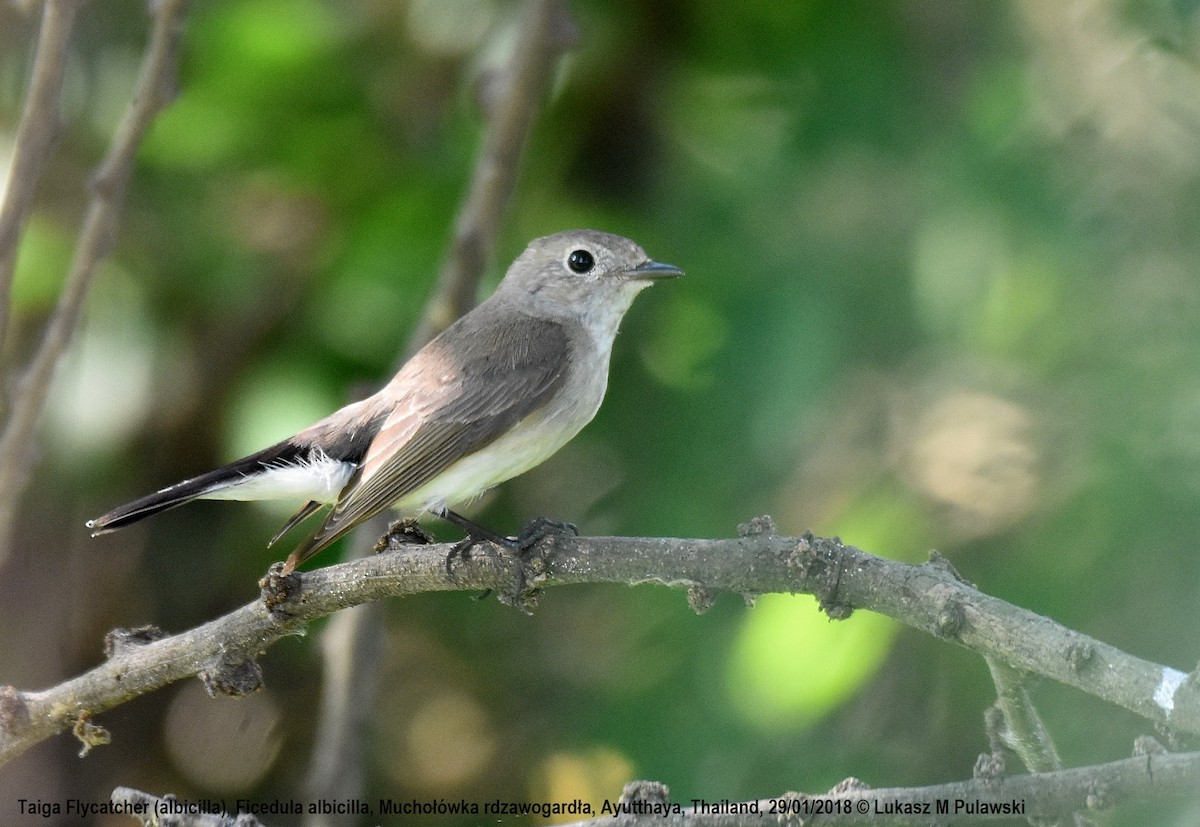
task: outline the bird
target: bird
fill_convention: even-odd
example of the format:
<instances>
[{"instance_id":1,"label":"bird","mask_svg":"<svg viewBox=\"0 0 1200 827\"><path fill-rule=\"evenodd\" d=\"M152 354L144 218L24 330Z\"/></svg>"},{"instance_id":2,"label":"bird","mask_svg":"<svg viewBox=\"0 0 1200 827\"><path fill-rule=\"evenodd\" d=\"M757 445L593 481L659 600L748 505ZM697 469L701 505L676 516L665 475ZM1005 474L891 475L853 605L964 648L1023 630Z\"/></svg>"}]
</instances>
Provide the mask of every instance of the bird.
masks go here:
<instances>
[{"instance_id":1,"label":"bird","mask_svg":"<svg viewBox=\"0 0 1200 827\"><path fill-rule=\"evenodd\" d=\"M197 499L247 500L290 499L305 503L271 540L268 547L320 509L328 507L317 528L292 551L282 570L286 575L367 519L391 508L415 518L427 513L450 520L470 531L475 524L453 511L491 488L544 462L578 433L597 413L607 389L610 357L619 325L638 293L655 282L684 274L680 267L652 260L636 242L610 233L584 229L563 231L533 240L514 261L493 294L428 342L375 394L348 405L290 437L230 463L129 502L87 522L94 538Z\"/></svg>"}]
</instances>

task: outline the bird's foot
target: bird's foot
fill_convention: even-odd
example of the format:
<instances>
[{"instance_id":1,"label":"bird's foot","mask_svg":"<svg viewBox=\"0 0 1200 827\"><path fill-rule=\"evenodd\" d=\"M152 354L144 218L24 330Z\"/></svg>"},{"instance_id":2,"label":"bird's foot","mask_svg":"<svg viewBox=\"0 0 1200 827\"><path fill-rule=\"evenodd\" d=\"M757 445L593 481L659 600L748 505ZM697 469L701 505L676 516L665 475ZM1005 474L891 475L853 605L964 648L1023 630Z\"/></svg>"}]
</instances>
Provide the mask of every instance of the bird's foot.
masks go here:
<instances>
[{"instance_id":1,"label":"bird's foot","mask_svg":"<svg viewBox=\"0 0 1200 827\"><path fill-rule=\"evenodd\" d=\"M516 538L512 538L506 545L513 552L517 559L515 578L512 586L500 595L501 602L515 607L530 615L543 590L540 584L545 580L553 550L555 537L578 537L578 529L574 524L562 522L543 517L537 517L525 524Z\"/></svg>"},{"instance_id":2,"label":"bird's foot","mask_svg":"<svg viewBox=\"0 0 1200 827\"><path fill-rule=\"evenodd\" d=\"M471 552L476 545L489 544L516 552L515 539L502 536L455 512L445 509L438 515L466 531L466 537L456 543L447 556L446 561L447 576L454 577L453 567L456 557L464 562L469 561Z\"/></svg>"},{"instance_id":3,"label":"bird's foot","mask_svg":"<svg viewBox=\"0 0 1200 827\"><path fill-rule=\"evenodd\" d=\"M516 562L516 572L513 585L499 596L501 601L530 614L542 590L537 584L544 579L553 545L544 542L560 536L579 536L576 525L541 517L535 518L524 525L516 537L501 536L454 512L446 510L439 515L468 532L467 536L453 547L446 558L447 576L454 577L453 566L456 559L468 561L475 546L482 544L490 556L498 546L512 554ZM489 588L475 599L483 599L491 593Z\"/></svg>"},{"instance_id":4,"label":"bird's foot","mask_svg":"<svg viewBox=\"0 0 1200 827\"><path fill-rule=\"evenodd\" d=\"M543 516L539 516L532 519L523 526L515 540L515 548L509 547L523 557L528 554L544 540L561 536L578 537L579 533L577 526L572 523L558 521Z\"/></svg>"}]
</instances>

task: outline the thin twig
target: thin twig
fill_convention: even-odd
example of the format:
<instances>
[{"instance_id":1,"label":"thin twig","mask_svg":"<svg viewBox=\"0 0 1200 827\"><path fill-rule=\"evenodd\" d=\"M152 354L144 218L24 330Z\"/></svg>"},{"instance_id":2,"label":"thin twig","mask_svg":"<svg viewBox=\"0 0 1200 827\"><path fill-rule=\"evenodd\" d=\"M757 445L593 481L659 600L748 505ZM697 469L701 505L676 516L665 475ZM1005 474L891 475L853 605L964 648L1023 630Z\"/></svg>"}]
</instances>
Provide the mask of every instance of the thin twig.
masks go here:
<instances>
[{"instance_id":1,"label":"thin twig","mask_svg":"<svg viewBox=\"0 0 1200 827\"><path fill-rule=\"evenodd\" d=\"M1027 675L993 657L985 657L997 694L997 701L985 713L986 726L992 745L992 755L980 757L990 764L1001 749L1011 751L1020 759L1026 771L1032 773L1046 773L1062 770L1062 763L1050 733L1029 694ZM1081 811L1069 815L1076 827L1086 827L1091 823Z\"/></svg>"},{"instance_id":2,"label":"thin twig","mask_svg":"<svg viewBox=\"0 0 1200 827\"><path fill-rule=\"evenodd\" d=\"M1014 818L1053 819L1081 809L1097 810L1147 798L1194 796L1200 781L1200 752L1140 756L1092 766L1048 773L967 780L923 787L873 789L852 778L825 794L784 793L774 798L742 802L671 801L665 797L653 800L623 798L596 806L613 810L584 821L562 822L563 827L751 827L788 823L813 827L925 827L931 824L977 824L1002 820L1011 823ZM113 792L113 801L138 802L148 808L161 807L169 801L122 786ZM243 827L228 816L212 815L186 823L195 827ZM485 803L463 800L468 815L485 816ZM381 814L380 802L362 802L375 817ZM666 788L649 782L633 782L629 787Z\"/></svg>"},{"instance_id":3,"label":"thin twig","mask_svg":"<svg viewBox=\"0 0 1200 827\"><path fill-rule=\"evenodd\" d=\"M550 536L522 568L509 554L477 554L446 572L450 544L419 546L394 544L392 552L330 566L285 581L296 592L273 614L260 599L195 629L141 645L119 645L109 660L80 676L38 693L0 687L0 764L36 743L83 721L95 729L94 716L164 685L200 673L213 688L235 691L257 672L256 658L273 643L315 619L348 607L389 597L435 591L495 589L511 596L516 583L538 588L576 583L660 583L697 593L715 589L747 594L782 592L813 594L830 617L845 618L855 609L869 609L1022 670L1053 679L1130 710L1162 728L1200 734L1200 691L1194 676L1143 660L972 588L937 559L923 565L910 565L877 557L832 540L811 537L791 538L762 533L724 540Z\"/></svg>"},{"instance_id":4,"label":"thin twig","mask_svg":"<svg viewBox=\"0 0 1200 827\"><path fill-rule=\"evenodd\" d=\"M431 297L424 317L410 339L419 346L474 306L478 282L491 257L501 221L516 183L520 159L557 58L571 45L572 26L564 0L527 0L520 32L511 63L502 80L504 92L490 109L489 128L464 202L458 213L451 249L439 276L435 292Z\"/></svg>"},{"instance_id":5,"label":"thin twig","mask_svg":"<svg viewBox=\"0 0 1200 827\"><path fill-rule=\"evenodd\" d=\"M1097 765L1037 774L981 778L922 787L873 789L856 779L848 779L827 793L811 795L792 793L753 802L713 802L706 813L697 801L678 802L679 812L668 806L671 827L761 827L765 824L790 823L813 827L924 827L950 824L961 825L1029 818L1033 824L1066 817L1074 811L1106 809L1120 803L1149 798L1195 796L1200 780L1200 753L1145 755ZM625 815L603 815L594 819L570 823L563 827L638 827L664 823L664 816L653 812ZM636 800L630 809L639 810Z\"/></svg>"},{"instance_id":6,"label":"thin twig","mask_svg":"<svg viewBox=\"0 0 1200 827\"><path fill-rule=\"evenodd\" d=\"M1021 760L1026 770L1035 773L1055 771L1062 768L1062 764L1050 735L1028 694L1025 680L1018 670L992 657L985 658L997 692L997 701L993 708L999 713L1000 720L989 723L989 729L1002 746L1016 754Z\"/></svg>"},{"instance_id":7,"label":"thin twig","mask_svg":"<svg viewBox=\"0 0 1200 827\"><path fill-rule=\"evenodd\" d=\"M11 310L11 292L21 231L32 209L36 187L53 148L62 132L61 103L63 80L67 66L70 39L77 13L86 0L45 0L28 94L16 134L7 188L0 203L0 352L4 351Z\"/></svg>"},{"instance_id":8,"label":"thin twig","mask_svg":"<svg viewBox=\"0 0 1200 827\"><path fill-rule=\"evenodd\" d=\"M0 439L0 549L7 548L18 501L30 477L32 444L43 414L53 374L78 325L82 305L99 266L108 257L114 245L118 221L137 150L152 121L175 97L177 54L187 0L162 0L151 5L153 21L149 44L136 83L133 97L116 131L108 153L95 172L91 185L92 192L64 289L31 362L15 386L8 422Z\"/></svg>"},{"instance_id":9,"label":"thin twig","mask_svg":"<svg viewBox=\"0 0 1200 827\"><path fill-rule=\"evenodd\" d=\"M532 130L540 103L545 96L557 60L567 47L563 33L571 29L563 0L526 0L515 49L503 73L502 94L486 108L487 126L468 192L458 212L452 244L418 326L410 338L400 363L472 306L515 187L523 149ZM377 605L335 617L323 633L321 652L324 662L321 709L305 788L313 798L336 800L357 798L365 784L364 725L367 710L374 708L381 616ZM386 515L360 528L346 559L362 556L386 527ZM312 827L321 827L354 820L351 816L312 814L304 822Z\"/></svg>"},{"instance_id":10,"label":"thin twig","mask_svg":"<svg viewBox=\"0 0 1200 827\"><path fill-rule=\"evenodd\" d=\"M366 744L370 738L369 725L375 709L383 656L383 603L375 602L339 613L328 623L320 637L320 654L322 663L320 703L304 789L312 800L345 800L361 798L365 790L368 769ZM329 827L349 820L337 813L307 813L304 823L310 827ZM358 528L355 543L362 544L367 538L368 525Z\"/></svg>"}]
</instances>

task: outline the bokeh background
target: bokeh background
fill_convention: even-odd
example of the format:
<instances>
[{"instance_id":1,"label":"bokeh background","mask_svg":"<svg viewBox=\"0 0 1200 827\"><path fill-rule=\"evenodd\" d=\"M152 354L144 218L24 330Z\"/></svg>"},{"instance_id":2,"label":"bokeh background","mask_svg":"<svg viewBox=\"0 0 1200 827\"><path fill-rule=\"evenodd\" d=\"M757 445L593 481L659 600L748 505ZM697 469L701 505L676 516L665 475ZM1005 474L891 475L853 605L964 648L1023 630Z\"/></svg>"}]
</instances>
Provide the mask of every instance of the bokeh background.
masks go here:
<instances>
[{"instance_id":1,"label":"bokeh background","mask_svg":"<svg viewBox=\"0 0 1200 827\"><path fill-rule=\"evenodd\" d=\"M871 552L916 563L936 548L980 588L1142 657L1188 671L1200 651L1200 124L1200 17L1196 0L666 2L578 2L572 8L579 33L534 131L485 294L529 238L576 225L621 232L688 274L641 297L617 340L608 399L594 422L553 460L486 498L474 515L510 532L537 513L575 521L585 533L724 538L751 516L770 512L782 532L835 534ZM149 623L181 631L248 602L274 553L264 547L291 507L199 503L97 541L82 523L111 506L284 437L387 379L431 288L481 137L478 80L511 44L518 6L499 0L238 0L197 4L188 18L178 102L157 121L141 152L115 254L93 288L84 323L60 372L14 542L0 553L0 682L41 689L96 664L107 629ZM551 589L533 616L461 593L389 601L377 708L370 710L368 799L614 799L628 779L660 779L678 800L765 797L791 789L818 792L853 774L874 786L922 785L965 778L987 744L981 715L994 696L981 658L864 612L831 624L808 597L727 595L698 617L678 589L601 587ZM69 735L41 744L0 772L0 821L17 824L16 798L104 800L116 784L191 797L301 798L318 703L321 623L306 637L277 644L263 659L267 689L247 699L207 698L197 680L167 688L100 717L116 741L81 760ZM12 355L27 353L57 296L85 200L85 183L126 103L147 30L141 1L88 4L68 75L67 129L21 246ZM1068 767L1126 757L1146 722L1059 685L1037 684L1033 693ZM36 32L34 2L0 6L0 159L9 156ZM1197 801L1124 806L1102 823L1184 825L1200 820Z\"/></svg>"}]
</instances>

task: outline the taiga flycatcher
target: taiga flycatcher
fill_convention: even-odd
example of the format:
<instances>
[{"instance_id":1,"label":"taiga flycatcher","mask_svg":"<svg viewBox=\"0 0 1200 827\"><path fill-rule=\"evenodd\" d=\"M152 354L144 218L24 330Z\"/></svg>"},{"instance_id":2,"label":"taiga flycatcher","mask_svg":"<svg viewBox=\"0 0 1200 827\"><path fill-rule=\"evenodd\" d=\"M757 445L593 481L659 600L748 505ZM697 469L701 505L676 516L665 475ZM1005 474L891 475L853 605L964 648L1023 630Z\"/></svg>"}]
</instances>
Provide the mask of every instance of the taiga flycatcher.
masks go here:
<instances>
[{"instance_id":1,"label":"taiga flycatcher","mask_svg":"<svg viewBox=\"0 0 1200 827\"><path fill-rule=\"evenodd\" d=\"M626 238L590 230L575 230L535 239L515 261L492 296L449 326L411 358L385 387L367 399L352 403L293 436L249 456L123 505L87 523L95 537L194 499L294 499L307 501L275 539L325 504L333 504L316 531L293 551L283 568L286 574L365 520L392 506L413 516L424 512L456 518L453 508L547 460L595 416L606 391L611 351L618 326L636 295L655 280L682 275L680 268L650 260L641 247Z\"/></svg>"}]
</instances>

